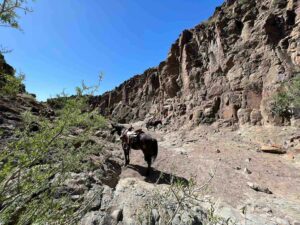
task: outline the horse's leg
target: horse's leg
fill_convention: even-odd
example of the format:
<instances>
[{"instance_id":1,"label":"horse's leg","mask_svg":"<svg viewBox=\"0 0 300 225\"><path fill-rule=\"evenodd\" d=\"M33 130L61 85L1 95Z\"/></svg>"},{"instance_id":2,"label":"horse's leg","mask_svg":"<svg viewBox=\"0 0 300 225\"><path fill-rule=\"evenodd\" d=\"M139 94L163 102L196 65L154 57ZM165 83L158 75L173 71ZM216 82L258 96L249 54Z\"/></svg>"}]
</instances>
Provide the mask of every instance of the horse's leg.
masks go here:
<instances>
[{"instance_id":1,"label":"horse's leg","mask_svg":"<svg viewBox=\"0 0 300 225\"><path fill-rule=\"evenodd\" d=\"M147 160L147 164L148 164L146 175L149 176L151 171L151 158L150 156Z\"/></svg>"},{"instance_id":2,"label":"horse's leg","mask_svg":"<svg viewBox=\"0 0 300 225\"><path fill-rule=\"evenodd\" d=\"M128 165L130 161L129 156L130 146L129 146L126 144L123 145L124 156L125 162L125 166L127 166Z\"/></svg>"},{"instance_id":3,"label":"horse's leg","mask_svg":"<svg viewBox=\"0 0 300 225\"><path fill-rule=\"evenodd\" d=\"M126 149L124 147L123 150L124 154L125 166L127 166L127 158Z\"/></svg>"},{"instance_id":4,"label":"horse's leg","mask_svg":"<svg viewBox=\"0 0 300 225\"><path fill-rule=\"evenodd\" d=\"M152 160L150 155L144 153L144 158L147 163L148 167L147 168L146 175L149 176L150 174L151 168L151 164Z\"/></svg>"},{"instance_id":5,"label":"horse's leg","mask_svg":"<svg viewBox=\"0 0 300 225\"><path fill-rule=\"evenodd\" d=\"M126 153L127 157L126 160L126 164L127 166L130 162L130 158L129 155L130 151L130 147L128 145L128 148L126 149Z\"/></svg>"}]
</instances>

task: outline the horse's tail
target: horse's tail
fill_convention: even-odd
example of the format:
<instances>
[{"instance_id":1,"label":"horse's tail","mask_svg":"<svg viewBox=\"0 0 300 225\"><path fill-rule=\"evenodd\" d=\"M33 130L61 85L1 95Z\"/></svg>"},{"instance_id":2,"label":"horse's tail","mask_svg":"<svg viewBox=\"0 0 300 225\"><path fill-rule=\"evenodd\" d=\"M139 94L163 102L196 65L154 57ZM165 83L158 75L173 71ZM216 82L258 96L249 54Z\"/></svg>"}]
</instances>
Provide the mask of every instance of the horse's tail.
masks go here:
<instances>
[{"instance_id":1,"label":"horse's tail","mask_svg":"<svg viewBox=\"0 0 300 225\"><path fill-rule=\"evenodd\" d=\"M154 140L152 145L152 149L153 153L152 151L153 155L152 153L151 158L152 164L154 162L157 157L158 151L158 144L156 139L152 139Z\"/></svg>"}]
</instances>

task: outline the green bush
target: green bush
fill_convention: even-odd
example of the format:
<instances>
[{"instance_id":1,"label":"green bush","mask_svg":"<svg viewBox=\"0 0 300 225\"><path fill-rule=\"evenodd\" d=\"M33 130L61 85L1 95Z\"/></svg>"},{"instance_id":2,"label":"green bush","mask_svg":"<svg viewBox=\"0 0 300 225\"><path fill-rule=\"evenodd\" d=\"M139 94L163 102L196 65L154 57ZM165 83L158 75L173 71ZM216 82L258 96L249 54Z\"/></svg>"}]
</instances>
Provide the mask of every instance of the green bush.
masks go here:
<instances>
[{"instance_id":1,"label":"green bush","mask_svg":"<svg viewBox=\"0 0 300 225\"><path fill-rule=\"evenodd\" d=\"M2 95L15 96L18 94L24 89L23 82L25 78L25 75L23 74L16 76L4 74L0 75L3 77L3 83L4 83L0 88L0 94Z\"/></svg>"},{"instance_id":2,"label":"green bush","mask_svg":"<svg viewBox=\"0 0 300 225\"><path fill-rule=\"evenodd\" d=\"M298 108L300 107L300 74L297 74L292 80L284 84L281 91L275 95L274 100L273 109L272 109L275 115L282 116L284 117L292 113L293 109Z\"/></svg>"},{"instance_id":3,"label":"green bush","mask_svg":"<svg viewBox=\"0 0 300 225\"><path fill-rule=\"evenodd\" d=\"M95 113L86 111L87 103L87 95L77 96L69 99L65 97L64 106L58 113L58 117L53 121L40 117L35 116L28 112L23 114L24 127L16 133L17 140L8 144L6 148L0 152L0 224L29 224L33 223L40 224L69 224L71 219L73 224L79 219L78 212L84 205L71 199L71 195L67 194L58 198L54 197L58 190L71 172L85 171L90 169L88 165L83 163L89 155L101 151L97 145L93 145L88 142L90 134L94 129L102 127L106 124L103 117ZM38 131L32 132L32 124L38 124ZM79 127L82 131L77 135L73 135L72 132ZM90 89L85 88L81 90L83 94ZM80 147L73 144L77 142L81 142Z\"/></svg>"}]
</instances>

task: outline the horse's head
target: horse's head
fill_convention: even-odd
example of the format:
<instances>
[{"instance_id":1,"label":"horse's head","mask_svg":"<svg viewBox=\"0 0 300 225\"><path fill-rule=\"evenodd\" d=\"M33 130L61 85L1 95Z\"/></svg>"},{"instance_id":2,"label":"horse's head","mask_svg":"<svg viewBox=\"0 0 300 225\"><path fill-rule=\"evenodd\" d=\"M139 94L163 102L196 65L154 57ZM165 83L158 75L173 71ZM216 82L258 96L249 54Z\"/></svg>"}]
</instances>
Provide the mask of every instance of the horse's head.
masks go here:
<instances>
[{"instance_id":1,"label":"horse's head","mask_svg":"<svg viewBox=\"0 0 300 225\"><path fill-rule=\"evenodd\" d=\"M112 124L114 123L111 124L112 126L111 134L113 135L116 131L118 135L121 136L122 132L125 128L124 126L117 124Z\"/></svg>"}]
</instances>

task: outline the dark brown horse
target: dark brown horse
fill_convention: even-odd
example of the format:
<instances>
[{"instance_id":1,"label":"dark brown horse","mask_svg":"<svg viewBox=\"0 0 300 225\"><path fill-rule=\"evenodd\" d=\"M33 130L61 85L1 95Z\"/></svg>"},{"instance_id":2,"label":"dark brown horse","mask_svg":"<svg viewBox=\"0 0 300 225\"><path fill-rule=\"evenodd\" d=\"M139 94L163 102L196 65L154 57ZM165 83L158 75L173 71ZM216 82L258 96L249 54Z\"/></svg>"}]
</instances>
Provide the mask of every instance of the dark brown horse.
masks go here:
<instances>
[{"instance_id":1,"label":"dark brown horse","mask_svg":"<svg viewBox=\"0 0 300 225\"><path fill-rule=\"evenodd\" d=\"M147 122L146 125L147 130L149 130L149 128L154 127L154 131L159 124L162 125L162 121L160 120L151 120Z\"/></svg>"},{"instance_id":2,"label":"dark brown horse","mask_svg":"<svg viewBox=\"0 0 300 225\"><path fill-rule=\"evenodd\" d=\"M112 124L112 128L113 128L111 132L113 135L116 131L119 136L120 136L122 143L122 147L124 152L125 160L125 166L126 166L130 163L129 152L130 154L130 149L138 150L142 150L144 155L144 158L148 165L147 171L147 175L149 175L151 169L151 165L155 160L157 156L158 152L158 147L157 140L153 138L148 134L145 133L141 130L133 131L132 127L128 129L124 126L119 124L115 125L116 124Z\"/></svg>"}]
</instances>

